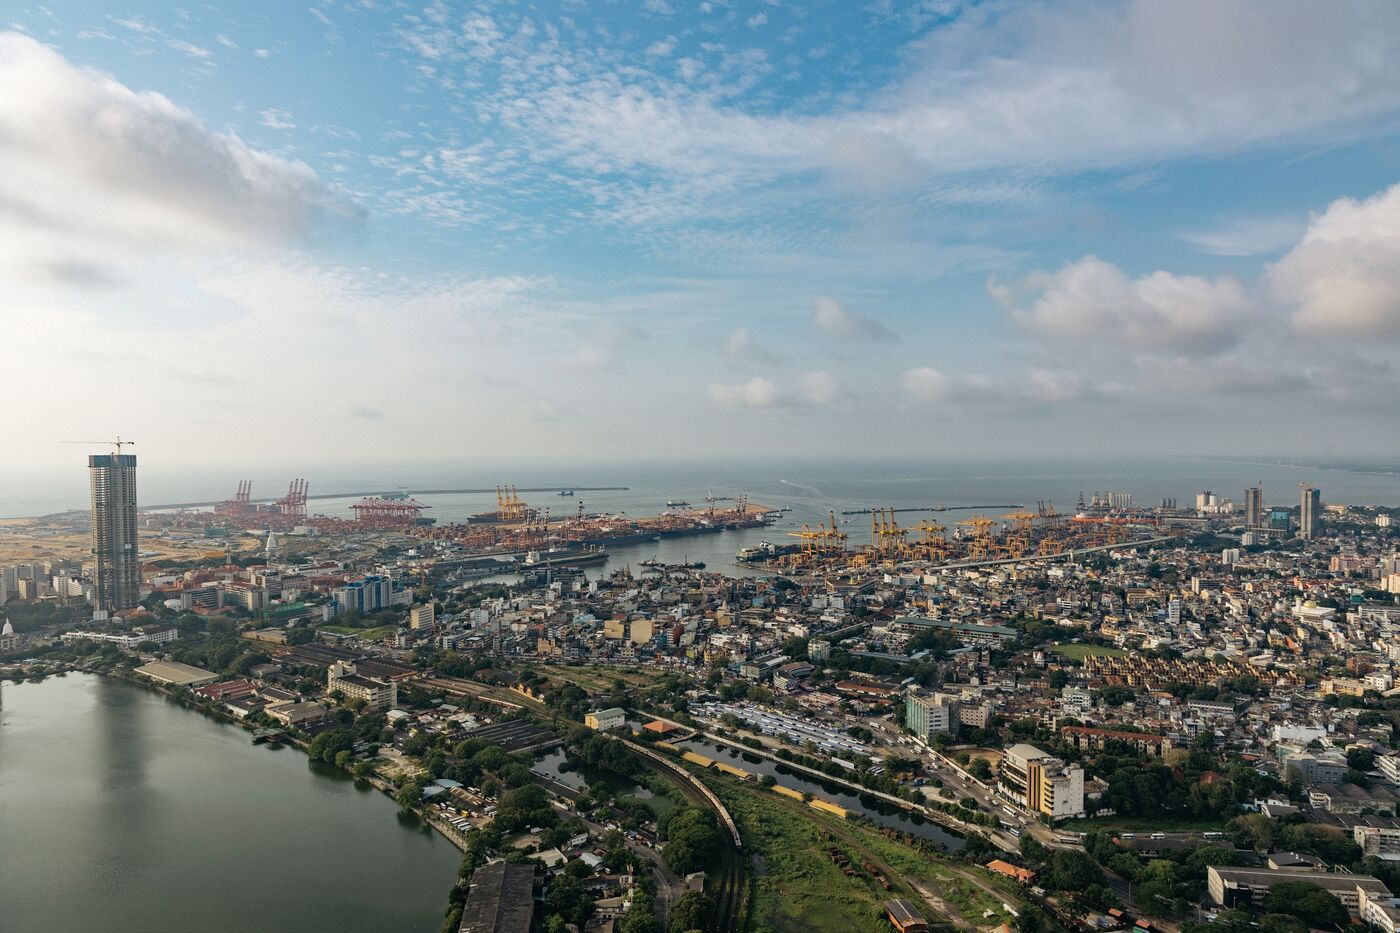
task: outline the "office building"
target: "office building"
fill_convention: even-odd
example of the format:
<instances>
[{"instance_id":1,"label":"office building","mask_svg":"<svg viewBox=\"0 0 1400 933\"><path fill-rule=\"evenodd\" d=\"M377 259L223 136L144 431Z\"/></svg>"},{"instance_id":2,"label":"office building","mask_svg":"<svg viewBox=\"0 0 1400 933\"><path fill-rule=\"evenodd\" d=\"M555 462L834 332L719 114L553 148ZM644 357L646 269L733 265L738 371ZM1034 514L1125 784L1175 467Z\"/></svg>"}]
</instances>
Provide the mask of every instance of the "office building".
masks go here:
<instances>
[{"instance_id":1,"label":"office building","mask_svg":"<svg viewBox=\"0 0 1400 933\"><path fill-rule=\"evenodd\" d=\"M135 607L140 601L141 572L137 540L136 456L123 454L89 455L91 490L91 527L95 575L95 603L97 608L111 613Z\"/></svg>"},{"instance_id":2,"label":"office building","mask_svg":"<svg viewBox=\"0 0 1400 933\"><path fill-rule=\"evenodd\" d=\"M1391 894L1382 881L1373 876L1353 874L1337 874L1309 871L1278 871L1261 869L1212 866L1208 868L1207 883L1208 893L1214 902L1226 907L1247 907L1278 884L1286 882L1303 882L1321 887L1338 899L1350 914L1358 914L1362 895L1388 898Z\"/></svg>"},{"instance_id":3,"label":"office building","mask_svg":"<svg viewBox=\"0 0 1400 933\"><path fill-rule=\"evenodd\" d=\"M955 736L959 727L959 704L952 698L943 694L928 694L917 692L910 692L906 697L905 724L917 737L926 741L933 735L944 733Z\"/></svg>"},{"instance_id":4,"label":"office building","mask_svg":"<svg viewBox=\"0 0 1400 933\"><path fill-rule=\"evenodd\" d=\"M368 711L376 711L387 710L397 704L397 683L393 681L383 681L359 675L355 664L343 661L336 661L329 668L327 674L327 692L340 691L347 700L364 700Z\"/></svg>"},{"instance_id":5,"label":"office building","mask_svg":"<svg viewBox=\"0 0 1400 933\"><path fill-rule=\"evenodd\" d=\"M409 616L409 628L415 630L430 628L435 624L435 603L429 602L422 604L416 605L411 608Z\"/></svg>"},{"instance_id":6,"label":"office building","mask_svg":"<svg viewBox=\"0 0 1400 933\"><path fill-rule=\"evenodd\" d=\"M626 722L626 711L620 708L611 708L589 712L585 717L585 726L600 731L607 731L625 726Z\"/></svg>"},{"instance_id":7,"label":"office building","mask_svg":"<svg viewBox=\"0 0 1400 933\"><path fill-rule=\"evenodd\" d=\"M1005 750L1000 769L998 792L1030 810L1057 819L1083 816L1085 812L1083 803L1084 773L1080 766L1067 763L1032 745L1019 744Z\"/></svg>"},{"instance_id":8,"label":"office building","mask_svg":"<svg viewBox=\"0 0 1400 933\"><path fill-rule=\"evenodd\" d=\"M1305 539L1311 539L1321 531L1321 507L1320 490L1314 486L1301 486L1300 505L1300 525L1299 536Z\"/></svg>"},{"instance_id":9,"label":"office building","mask_svg":"<svg viewBox=\"0 0 1400 933\"><path fill-rule=\"evenodd\" d=\"M1252 528L1259 527L1263 521L1262 485L1256 485L1245 489L1245 497L1244 501L1246 526Z\"/></svg>"}]
</instances>

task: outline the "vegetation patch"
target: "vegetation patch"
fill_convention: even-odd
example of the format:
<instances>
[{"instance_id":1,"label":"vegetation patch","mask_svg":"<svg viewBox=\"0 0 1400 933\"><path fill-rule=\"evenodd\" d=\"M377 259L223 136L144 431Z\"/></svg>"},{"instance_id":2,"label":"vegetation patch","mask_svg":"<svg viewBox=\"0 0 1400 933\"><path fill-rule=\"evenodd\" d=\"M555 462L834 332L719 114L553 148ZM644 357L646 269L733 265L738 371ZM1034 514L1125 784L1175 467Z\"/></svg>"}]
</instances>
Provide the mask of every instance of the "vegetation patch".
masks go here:
<instances>
[{"instance_id":1,"label":"vegetation patch","mask_svg":"<svg viewBox=\"0 0 1400 933\"><path fill-rule=\"evenodd\" d=\"M1075 643L1055 645L1050 650L1054 653L1069 659L1080 661L1092 656L1107 657L1125 657L1129 655L1128 651L1115 647Z\"/></svg>"}]
</instances>

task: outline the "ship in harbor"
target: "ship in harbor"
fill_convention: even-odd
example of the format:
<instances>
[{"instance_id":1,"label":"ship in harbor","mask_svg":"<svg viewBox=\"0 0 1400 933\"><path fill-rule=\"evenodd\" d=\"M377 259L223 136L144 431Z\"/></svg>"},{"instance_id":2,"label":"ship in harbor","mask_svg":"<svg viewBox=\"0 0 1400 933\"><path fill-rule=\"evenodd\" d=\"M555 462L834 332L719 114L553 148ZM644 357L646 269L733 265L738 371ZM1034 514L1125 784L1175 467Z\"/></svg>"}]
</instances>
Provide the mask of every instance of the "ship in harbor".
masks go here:
<instances>
[{"instance_id":1,"label":"ship in harbor","mask_svg":"<svg viewBox=\"0 0 1400 933\"><path fill-rule=\"evenodd\" d=\"M609 559L608 553L602 548L591 549L575 548L555 548L544 551L530 550L520 562L519 567L520 572L527 572L531 570L561 567L572 567L601 564Z\"/></svg>"},{"instance_id":2,"label":"ship in harbor","mask_svg":"<svg viewBox=\"0 0 1400 933\"><path fill-rule=\"evenodd\" d=\"M667 500L666 505L667 508L689 508L691 504L687 501L681 500Z\"/></svg>"}]
</instances>

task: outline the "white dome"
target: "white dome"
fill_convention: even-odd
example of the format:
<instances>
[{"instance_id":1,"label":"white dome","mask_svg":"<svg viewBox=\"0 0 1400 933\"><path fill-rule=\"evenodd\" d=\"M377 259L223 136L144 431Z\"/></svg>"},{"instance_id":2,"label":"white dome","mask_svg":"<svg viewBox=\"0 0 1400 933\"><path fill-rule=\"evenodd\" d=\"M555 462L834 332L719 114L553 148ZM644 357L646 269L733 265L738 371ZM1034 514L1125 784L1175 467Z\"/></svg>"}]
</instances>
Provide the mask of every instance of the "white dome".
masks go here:
<instances>
[{"instance_id":1,"label":"white dome","mask_svg":"<svg viewBox=\"0 0 1400 933\"><path fill-rule=\"evenodd\" d=\"M7 620L4 624L2 629L0 627L0 635L10 635L14 634L13 626L11 622Z\"/></svg>"}]
</instances>

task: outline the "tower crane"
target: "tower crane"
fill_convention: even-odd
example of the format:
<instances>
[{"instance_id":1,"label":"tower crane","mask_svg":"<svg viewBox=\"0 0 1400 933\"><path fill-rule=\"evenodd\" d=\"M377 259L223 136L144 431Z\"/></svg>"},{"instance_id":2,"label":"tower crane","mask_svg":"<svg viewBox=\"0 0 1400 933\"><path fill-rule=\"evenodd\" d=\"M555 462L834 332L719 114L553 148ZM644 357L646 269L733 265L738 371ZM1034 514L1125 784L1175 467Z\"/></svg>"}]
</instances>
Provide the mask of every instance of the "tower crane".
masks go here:
<instances>
[{"instance_id":1,"label":"tower crane","mask_svg":"<svg viewBox=\"0 0 1400 933\"><path fill-rule=\"evenodd\" d=\"M67 440L59 442L65 444L98 445L114 445L116 455L121 456L123 446L135 445L135 441L123 440L119 435L113 440Z\"/></svg>"}]
</instances>

